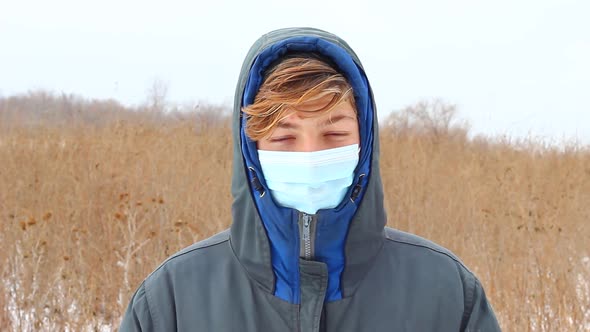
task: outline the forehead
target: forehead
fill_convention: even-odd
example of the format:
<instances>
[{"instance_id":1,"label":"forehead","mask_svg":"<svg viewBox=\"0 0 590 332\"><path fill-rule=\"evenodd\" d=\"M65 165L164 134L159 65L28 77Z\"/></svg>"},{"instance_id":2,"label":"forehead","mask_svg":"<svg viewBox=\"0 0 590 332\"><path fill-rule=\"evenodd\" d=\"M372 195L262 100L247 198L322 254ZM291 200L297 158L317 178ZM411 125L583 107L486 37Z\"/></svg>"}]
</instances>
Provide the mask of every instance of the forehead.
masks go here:
<instances>
[{"instance_id":1,"label":"forehead","mask_svg":"<svg viewBox=\"0 0 590 332\"><path fill-rule=\"evenodd\" d=\"M278 122L276 129L295 129L305 127L321 128L326 127L349 128L358 128L358 120L354 108L348 103L341 103L326 113L327 112L294 111Z\"/></svg>"},{"instance_id":2,"label":"forehead","mask_svg":"<svg viewBox=\"0 0 590 332\"><path fill-rule=\"evenodd\" d=\"M329 98L322 98L320 99L303 103L289 110L284 118L280 122L301 120L311 118L319 118L319 119L345 115L356 119L356 109L349 100L343 101L336 105L330 110L324 112L324 109L331 99Z\"/></svg>"}]
</instances>

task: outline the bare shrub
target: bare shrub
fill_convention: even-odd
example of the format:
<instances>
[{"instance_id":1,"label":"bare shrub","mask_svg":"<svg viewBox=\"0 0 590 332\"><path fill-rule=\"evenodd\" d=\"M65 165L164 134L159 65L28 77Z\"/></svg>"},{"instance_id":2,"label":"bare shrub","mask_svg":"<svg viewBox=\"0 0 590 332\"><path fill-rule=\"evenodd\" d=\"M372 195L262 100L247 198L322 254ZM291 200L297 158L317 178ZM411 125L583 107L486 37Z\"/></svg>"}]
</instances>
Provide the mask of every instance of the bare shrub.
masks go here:
<instances>
[{"instance_id":1,"label":"bare shrub","mask_svg":"<svg viewBox=\"0 0 590 332\"><path fill-rule=\"evenodd\" d=\"M169 83L165 81L160 78L155 78L147 91L147 102L148 108L151 112L160 113L165 112L167 108L168 104L167 98L168 98Z\"/></svg>"},{"instance_id":2,"label":"bare shrub","mask_svg":"<svg viewBox=\"0 0 590 332\"><path fill-rule=\"evenodd\" d=\"M452 139L465 140L470 127L464 122L457 121L457 111L456 106L445 102L439 99L431 101L422 101L396 112L392 112L385 121L384 127L392 134L400 138L404 137L415 136L429 137L433 141L438 141L442 139Z\"/></svg>"}]
</instances>

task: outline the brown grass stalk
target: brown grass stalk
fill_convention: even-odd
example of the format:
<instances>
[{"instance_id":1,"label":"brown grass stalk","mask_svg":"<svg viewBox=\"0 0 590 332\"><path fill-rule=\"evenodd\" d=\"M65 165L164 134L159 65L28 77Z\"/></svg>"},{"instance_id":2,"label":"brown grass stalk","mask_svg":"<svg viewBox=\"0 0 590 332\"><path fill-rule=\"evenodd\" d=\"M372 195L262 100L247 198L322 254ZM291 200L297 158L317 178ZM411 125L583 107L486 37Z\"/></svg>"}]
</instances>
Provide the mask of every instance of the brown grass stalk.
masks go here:
<instances>
[{"instance_id":1,"label":"brown grass stalk","mask_svg":"<svg viewBox=\"0 0 590 332\"><path fill-rule=\"evenodd\" d=\"M161 261L179 249L223 229L230 225L231 133L218 108L196 114L181 113L143 117L141 112L131 111L109 102L116 111L89 115L90 108L109 109L98 102L84 102L75 98L32 95L16 100L0 99L0 226L2 287L0 291L0 330L90 330L116 327L134 289ZM534 141L509 143L490 139L468 139L466 126L452 122L448 106L420 104L386 121L381 133L381 167L390 226L432 239L457 253L480 278L505 331L581 331L590 329L590 254L587 243L590 236L590 148L581 146L562 148L536 145ZM15 104L54 107L49 118L40 120L25 111L21 122ZM60 106L67 110L65 117L82 111L68 122L58 116ZM445 111L429 113L438 107Z\"/></svg>"}]
</instances>

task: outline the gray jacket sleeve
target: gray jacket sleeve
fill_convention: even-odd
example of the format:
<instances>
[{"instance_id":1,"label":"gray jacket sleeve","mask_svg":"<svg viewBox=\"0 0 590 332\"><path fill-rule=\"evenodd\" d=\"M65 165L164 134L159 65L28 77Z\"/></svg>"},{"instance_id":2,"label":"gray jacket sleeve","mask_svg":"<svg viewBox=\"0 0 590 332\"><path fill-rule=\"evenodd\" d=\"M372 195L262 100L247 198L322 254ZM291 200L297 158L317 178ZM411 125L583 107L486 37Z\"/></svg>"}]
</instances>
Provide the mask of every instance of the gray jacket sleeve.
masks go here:
<instances>
[{"instance_id":1,"label":"gray jacket sleeve","mask_svg":"<svg viewBox=\"0 0 590 332\"><path fill-rule=\"evenodd\" d=\"M473 277L472 282L474 284L466 289L466 297L465 310L461 330L467 332L489 332L501 331L493 310L486 297L485 292L478 279Z\"/></svg>"},{"instance_id":2,"label":"gray jacket sleeve","mask_svg":"<svg viewBox=\"0 0 590 332\"><path fill-rule=\"evenodd\" d=\"M153 321L150 312L144 284L142 283L133 296L129 304L121 323L119 331L122 332L145 332L154 331Z\"/></svg>"}]
</instances>

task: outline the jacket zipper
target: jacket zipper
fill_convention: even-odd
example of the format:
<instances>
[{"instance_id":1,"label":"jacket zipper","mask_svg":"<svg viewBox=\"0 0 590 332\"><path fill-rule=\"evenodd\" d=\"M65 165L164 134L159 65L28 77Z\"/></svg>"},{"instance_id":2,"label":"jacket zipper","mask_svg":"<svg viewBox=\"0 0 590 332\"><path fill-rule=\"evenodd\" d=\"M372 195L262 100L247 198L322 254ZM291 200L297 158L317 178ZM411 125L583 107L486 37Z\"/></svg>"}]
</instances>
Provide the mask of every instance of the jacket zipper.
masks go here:
<instances>
[{"instance_id":1,"label":"jacket zipper","mask_svg":"<svg viewBox=\"0 0 590 332\"><path fill-rule=\"evenodd\" d=\"M301 249L300 254L304 260L310 260L314 258L315 245L314 241L315 237L315 216L305 213L301 213L301 237Z\"/></svg>"}]
</instances>

